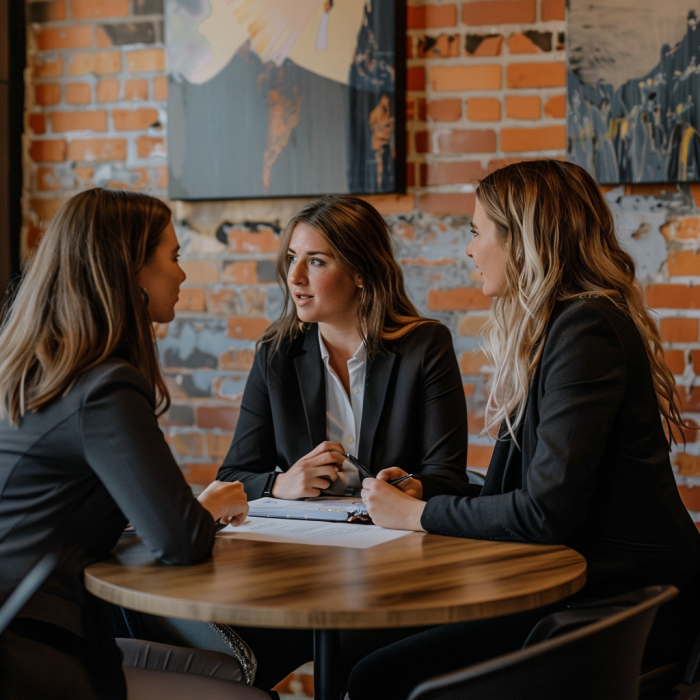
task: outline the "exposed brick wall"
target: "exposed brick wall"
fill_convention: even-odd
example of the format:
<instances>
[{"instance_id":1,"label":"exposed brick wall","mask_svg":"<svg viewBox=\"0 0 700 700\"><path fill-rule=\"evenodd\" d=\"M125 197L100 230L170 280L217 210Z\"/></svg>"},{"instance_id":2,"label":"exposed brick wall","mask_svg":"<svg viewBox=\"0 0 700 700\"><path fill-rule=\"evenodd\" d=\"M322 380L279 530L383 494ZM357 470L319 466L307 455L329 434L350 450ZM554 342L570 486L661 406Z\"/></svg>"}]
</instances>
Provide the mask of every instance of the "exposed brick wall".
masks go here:
<instances>
[{"instance_id":1,"label":"exposed brick wall","mask_svg":"<svg viewBox=\"0 0 700 700\"><path fill-rule=\"evenodd\" d=\"M475 339L490 307L478 288L478 277L464 254L469 219L474 203L474 180L505 163L524 158L565 156L565 0L480 0L469 2L411 2L408 7L407 195L370 198L389 221L411 296L421 311L446 323L453 333L470 413L469 465L487 466L492 447L481 435L486 362ZM135 189L167 197L167 112L162 0L31 0L26 4L29 19L24 191L24 252L36 244L42 226L68 196L94 184ZM191 483L208 483L229 446L257 336L279 312L281 297L273 276L279 229L306 199L277 199L240 202L173 203L187 276L175 322L159 330L162 359L174 402L162 424L178 461ZM696 253L700 235L700 188L641 186L609 191L608 196L620 218L622 239L637 257L649 304L658 311L669 362L679 381L688 417L700 419L700 388L694 387L700 372L700 259ZM674 455L682 497L700 522L700 461L700 445L690 433L686 450Z\"/></svg>"}]
</instances>

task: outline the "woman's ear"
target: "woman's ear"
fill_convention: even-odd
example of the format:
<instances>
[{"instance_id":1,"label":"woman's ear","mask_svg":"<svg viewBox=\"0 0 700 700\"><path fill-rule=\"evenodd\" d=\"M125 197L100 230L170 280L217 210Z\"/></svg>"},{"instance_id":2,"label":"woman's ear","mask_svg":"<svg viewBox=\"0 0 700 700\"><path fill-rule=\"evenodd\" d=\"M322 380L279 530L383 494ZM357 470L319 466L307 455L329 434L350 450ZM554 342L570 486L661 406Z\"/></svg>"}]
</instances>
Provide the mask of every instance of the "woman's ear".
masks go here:
<instances>
[{"instance_id":1,"label":"woman's ear","mask_svg":"<svg viewBox=\"0 0 700 700\"><path fill-rule=\"evenodd\" d=\"M363 281L362 276L358 273L356 273L353 278L353 280L358 288L361 289L363 288Z\"/></svg>"}]
</instances>

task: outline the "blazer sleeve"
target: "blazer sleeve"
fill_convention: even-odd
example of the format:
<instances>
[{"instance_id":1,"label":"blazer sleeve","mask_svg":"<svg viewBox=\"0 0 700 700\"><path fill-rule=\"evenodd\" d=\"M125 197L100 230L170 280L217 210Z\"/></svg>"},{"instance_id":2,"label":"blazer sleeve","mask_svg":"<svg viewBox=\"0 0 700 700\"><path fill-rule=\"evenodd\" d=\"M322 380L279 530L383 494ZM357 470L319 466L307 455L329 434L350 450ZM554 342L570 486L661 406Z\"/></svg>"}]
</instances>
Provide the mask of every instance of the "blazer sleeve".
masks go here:
<instances>
[{"instance_id":1,"label":"blazer sleeve","mask_svg":"<svg viewBox=\"0 0 700 700\"><path fill-rule=\"evenodd\" d=\"M469 484L466 472L468 435L466 404L461 377L450 332L444 325L431 325L430 342L423 352L422 371L421 423L423 427L421 437L422 449L421 470L417 477L423 485L423 500L427 500L438 494L463 495L474 493L474 486Z\"/></svg>"},{"instance_id":2,"label":"blazer sleeve","mask_svg":"<svg viewBox=\"0 0 700 700\"><path fill-rule=\"evenodd\" d=\"M136 368L119 365L113 368L87 391L81 410L81 429L84 453L88 463L126 517L153 552L156 558L168 564L191 564L210 555L214 542L215 526L211 516L194 497L171 453L156 419L151 391Z\"/></svg>"},{"instance_id":3,"label":"blazer sleeve","mask_svg":"<svg viewBox=\"0 0 700 700\"><path fill-rule=\"evenodd\" d=\"M269 474L277 468L277 458L273 420L267 381L267 345L262 345L256 356L244 390L240 413L231 446L219 470L217 478L222 481L239 481L243 483L248 499L253 500L261 497Z\"/></svg>"},{"instance_id":4,"label":"blazer sleeve","mask_svg":"<svg viewBox=\"0 0 700 700\"><path fill-rule=\"evenodd\" d=\"M539 404L539 422L536 433L536 447L523 486L507 493L468 498L439 496L428 502L422 517L422 525L429 532L475 538L507 539L544 543L562 543L585 519L598 474L598 466L612 436L611 432L625 393L627 375L624 347L612 321L594 304L575 303L566 309L550 328L543 353L540 384L543 388Z\"/></svg>"}]
</instances>

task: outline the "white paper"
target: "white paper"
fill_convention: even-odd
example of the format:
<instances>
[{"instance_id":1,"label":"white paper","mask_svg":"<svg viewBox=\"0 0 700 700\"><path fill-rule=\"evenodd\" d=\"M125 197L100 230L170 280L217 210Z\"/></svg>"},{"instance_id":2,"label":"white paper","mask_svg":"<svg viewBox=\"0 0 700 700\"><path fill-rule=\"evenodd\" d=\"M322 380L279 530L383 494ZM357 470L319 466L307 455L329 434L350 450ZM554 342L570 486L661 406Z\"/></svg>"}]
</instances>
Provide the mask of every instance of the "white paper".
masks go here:
<instances>
[{"instance_id":1,"label":"white paper","mask_svg":"<svg viewBox=\"0 0 700 700\"><path fill-rule=\"evenodd\" d=\"M228 526L220 531L236 538L262 541L357 548L368 548L397 539L411 533L407 531L386 529L373 525L264 518L251 517L247 519L243 525L236 527Z\"/></svg>"},{"instance_id":2,"label":"white paper","mask_svg":"<svg viewBox=\"0 0 700 700\"><path fill-rule=\"evenodd\" d=\"M324 497L306 500L289 500L264 497L249 502L251 517L269 517L308 520L317 520L346 522L349 514L358 514L362 516L367 516L367 510L361 498L343 497Z\"/></svg>"}]
</instances>

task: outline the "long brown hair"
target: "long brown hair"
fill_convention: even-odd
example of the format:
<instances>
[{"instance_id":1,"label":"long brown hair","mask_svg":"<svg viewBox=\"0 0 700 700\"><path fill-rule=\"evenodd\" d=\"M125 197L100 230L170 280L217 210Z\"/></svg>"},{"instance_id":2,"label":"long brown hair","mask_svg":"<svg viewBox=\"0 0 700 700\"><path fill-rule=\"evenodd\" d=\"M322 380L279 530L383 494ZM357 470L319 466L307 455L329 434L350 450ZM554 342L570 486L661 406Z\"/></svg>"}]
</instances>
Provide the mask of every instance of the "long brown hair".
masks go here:
<instances>
[{"instance_id":1,"label":"long brown hair","mask_svg":"<svg viewBox=\"0 0 700 700\"><path fill-rule=\"evenodd\" d=\"M67 201L51 221L36 251L28 264L0 331L0 417L6 417L16 426L27 411L35 411L70 389L78 374L116 353L139 369L153 387L161 413L169 406L169 394L160 370L146 298L136 282L136 274L154 251L171 219L170 209L156 198L136 193L96 188L82 192Z\"/></svg>"},{"instance_id":2,"label":"long brown hair","mask_svg":"<svg viewBox=\"0 0 700 700\"><path fill-rule=\"evenodd\" d=\"M305 224L319 233L327 244L333 256L350 275L359 274L364 282L359 294L356 321L358 332L367 345L368 355L372 357L384 349L384 341L400 338L419 325L430 321L419 314L405 291L403 273L394 256L389 228L386 222L375 208L360 198L348 195L335 195L321 198L304 207L291 218L282 236L277 261L277 278L284 295L284 305L282 315L263 335L259 342L271 342L273 355L285 340L292 340L306 328L298 319L287 281L289 264L288 251L293 232L298 224Z\"/></svg>"},{"instance_id":3,"label":"long brown hair","mask_svg":"<svg viewBox=\"0 0 700 700\"><path fill-rule=\"evenodd\" d=\"M548 322L557 301L593 296L605 296L633 320L644 342L660 410L667 424L669 441L674 441L671 423L683 431L687 426L682 419L673 374L665 363L660 333L645 304L641 285L636 278L634 261L620 246L616 237L613 215L594 179L582 167L549 159L514 164L495 171L480 182L475 194L487 214L495 223L498 236L510 251L506 271L506 290L494 303L492 317L484 328L485 350L494 369L486 412L486 429L494 429L504 420L512 435L523 416L531 379L540 361Z\"/></svg>"}]
</instances>

